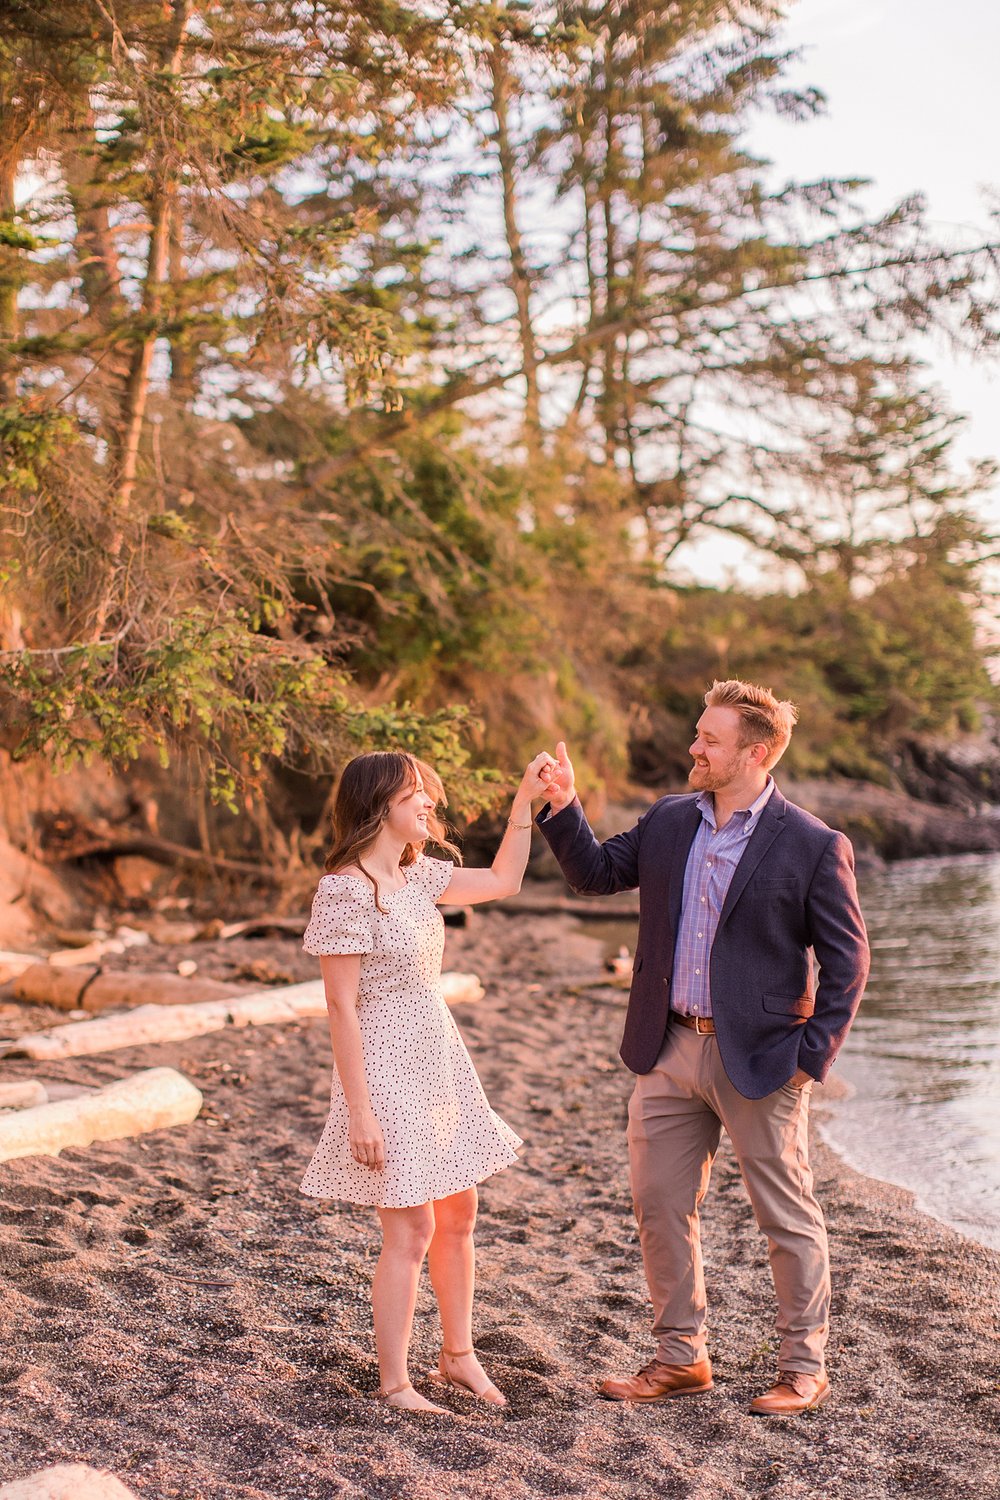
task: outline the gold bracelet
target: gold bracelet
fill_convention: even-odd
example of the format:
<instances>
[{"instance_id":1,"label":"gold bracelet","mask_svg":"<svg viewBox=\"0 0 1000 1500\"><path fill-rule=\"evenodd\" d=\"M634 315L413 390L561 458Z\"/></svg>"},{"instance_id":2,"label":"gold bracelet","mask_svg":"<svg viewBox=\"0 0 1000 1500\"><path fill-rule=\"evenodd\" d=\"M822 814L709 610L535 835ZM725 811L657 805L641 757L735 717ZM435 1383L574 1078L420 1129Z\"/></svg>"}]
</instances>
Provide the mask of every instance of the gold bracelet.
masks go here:
<instances>
[{"instance_id":1,"label":"gold bracelet","mask_svg":"<svg viewBox=\"0 0 1000 1500\"><path fill-rule=\"evenodd\" d=\"M525 830L529 829L533 826L532 822L526 823L520 823L514 822L512 818L507 818L507 827L519 830Z\"/></svg>"}]
</instances>

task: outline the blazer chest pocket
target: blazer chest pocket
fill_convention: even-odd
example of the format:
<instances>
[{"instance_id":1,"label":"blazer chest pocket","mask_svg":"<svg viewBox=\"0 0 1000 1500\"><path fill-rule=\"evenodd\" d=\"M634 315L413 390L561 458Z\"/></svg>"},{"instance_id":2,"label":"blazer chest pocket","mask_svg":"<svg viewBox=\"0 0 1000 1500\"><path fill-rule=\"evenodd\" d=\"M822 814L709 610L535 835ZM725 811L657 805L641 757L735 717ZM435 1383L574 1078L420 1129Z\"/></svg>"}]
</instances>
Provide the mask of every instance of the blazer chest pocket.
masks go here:
<instances>
[{"instance_id":1,"label":"blazer chest pocket","mask_svg":"<svg viewBox=\"0 0 1000 1500\"><path fill-rule=\"evenodd\" d=\"M763 1009L769 1013L802 1019L806 1019L813 1015L815 1006L814 997L806 993L794 997L782 995L764 994L762 998Z\"/></svg>"},{"instance_id":2,"label":"blazer chest pocket","mask_svg":"<svg viewBox=\"0 0 1000 1500\"><path fill-rule=\"evenodd\" d=\"M753 880L748 888L747 894L757 901L778 904L800 898L800 882L794 876L784 877L758 878Z\"/></svg>"}]
</instances>

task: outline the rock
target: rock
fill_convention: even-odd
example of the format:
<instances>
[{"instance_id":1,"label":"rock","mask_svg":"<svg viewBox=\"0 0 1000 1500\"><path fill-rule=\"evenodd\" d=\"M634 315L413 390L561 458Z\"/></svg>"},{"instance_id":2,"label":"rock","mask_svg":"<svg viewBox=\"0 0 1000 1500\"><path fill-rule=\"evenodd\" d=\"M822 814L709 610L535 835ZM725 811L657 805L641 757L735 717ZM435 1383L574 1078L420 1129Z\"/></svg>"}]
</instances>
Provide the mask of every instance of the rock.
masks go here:
<instances>
[{"instance_id":1,"label":"rock","mask_svg":"<svg viewBox=\"0 0 1000 1500\"><path fill-rule=\"evenodd\" d=\"M147 933L153 943L163 946L178 946L185 945L195 940L200 930L199 925L189 920L168 918L159 914L147 918L132 915L132 925Z\"/></svg>"},{"instance_id":2,"label":"rock","mask_svg":"<svg viewBox=\"0 0 1000 1500\"><path fill-rule=\"evenodd\" d=\"M471 1003L483 998L485 991L481 982L476 974L451 971L441 974L441 987L446 1003L450 1006L462 1003Z\"/></svg>"},{"instance_id":3,"label":"rock","mask_svg":"<svg viewBox=\"0 0 1000 1500\"><path fill-rule=\"evenodd\" d=\"M193 1121L201 1110L203 1100L200 1092L186 1077L169 1068L153 1068L75 1098L43 1104L0 1117L0 1161L40 1155L55 1156L68 1147L86 1147L94 1142L119 1139Z\"/></svg>"},{"instance_id":4,"label":"rock","mask_svg":"<svg viewBox=\"0 0 1000 1500\"><path fill-rule=\"evenodd\" d=\"M131 854L117 856L113 862L113 871L124 898L128 901L142 902L172 878L172 872L162 864L141 855Z\"/></svg>"},{"instance_id":5,"label":"rock","mask_svg":"<svg viewBox=\"0 0 1000 1500\"><path fill-rule=\"evenodd\" d=\"M903 742L893 759L893 768L909 794L926 802L977 813L986 805L1000 803L1000 724L987 720L983 733L943 737L922 737Z\"/></svg>"},{"instance_id":6,"label":"rock","mask_svg":"<svg viewBox=\"0 0 1000 1500\"><path fill-rule=\"evenodd\" d=\"M38 912L45 911L50 920L67 919L77 915L77 907L61 884L57 875L39 862L32 860L0 835L0 944L16 948L32 946L37 939L42 925Z\"/></svg>"},{"instance_id":7,"label":"rock","mask_svg":"<svg viewBox=\"0 0 1000 1500\"><path fill-rule=\"evenodd\" d=\"M870 849L886 860L968 852L988 852L1000 850L1000 817L972 814L955 807L936 806L896 791L854 781L825 782L813 780L783 783L782 790L795 802L849 836L860 854Z\"/></svg>"},{"instance_id":8,"label":"rock","mask_svg":"<svg viewBox=\"0 0 1000 1500\"><path fill-rule=\"evenodd\" d=\"M128 1489L108 1471L95 1469L85 1464L60 1464L0 1487L0 1500L137 1500L134 1491Z\"/></svg>"},{"instance_id":9,"label":"rock","mask_svg":"<svg viewBox=\"0 0 1000 1500\"><path fill-rule=\"evenodd\" d=\"M134 947L150 945L151 939L150 934L145 930L126 925L120 925L115 928L113 936L124 945L126 949Z\"/></svg>"}]
</instances>

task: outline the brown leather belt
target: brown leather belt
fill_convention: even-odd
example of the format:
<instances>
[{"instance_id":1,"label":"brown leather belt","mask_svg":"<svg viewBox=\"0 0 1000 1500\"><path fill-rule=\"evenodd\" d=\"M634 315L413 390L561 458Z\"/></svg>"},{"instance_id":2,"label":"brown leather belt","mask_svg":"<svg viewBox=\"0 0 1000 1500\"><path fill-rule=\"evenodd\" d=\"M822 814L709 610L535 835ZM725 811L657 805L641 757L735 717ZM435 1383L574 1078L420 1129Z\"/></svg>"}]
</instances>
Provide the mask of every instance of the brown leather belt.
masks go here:
<instances>
[{"instance_id":1,"label":"brown leather belt","mask_svg":"<svg viewBox=\"0 0 1000 1500\"><path fill-rule=\"evenodd\" d=\"M683 1014L672 1010L670 1014L672 1022L693 1030L700 1034L715 1035L715 1026L712 1018Z\"/></svg>"}]
</instances>

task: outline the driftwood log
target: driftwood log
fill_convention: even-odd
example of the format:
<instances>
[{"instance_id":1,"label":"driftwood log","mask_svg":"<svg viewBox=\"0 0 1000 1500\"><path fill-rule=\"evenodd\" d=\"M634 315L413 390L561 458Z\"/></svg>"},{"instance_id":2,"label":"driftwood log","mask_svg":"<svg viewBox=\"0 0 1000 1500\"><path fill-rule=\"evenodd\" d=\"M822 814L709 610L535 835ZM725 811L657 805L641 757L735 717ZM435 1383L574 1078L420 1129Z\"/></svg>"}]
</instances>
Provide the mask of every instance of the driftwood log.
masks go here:
<instances>
[{"instance_id":1,"label":"driftwood log","mask_svg":"<svg viewBox=\"0 0 1000 1500\"><path fill-rule=\"evenodd\" d=\"M127 1488L114 1476L107 1471L95 1469L85 1464L60 1464L0 1487L0 1500L137 1500L134 1491Z\"/></svg>"},{"instance_id":2,"label":"driftwood log","mask_svg":"<svg viewBox=\"0 0 1000 1500\"><path fill-rule=\"evenodd\" d=\"M15 979L14 990L16 998L65 1010L80 1009L97 1012L121 1006L142 1004L173 1005L223 999L246 992L244 987L206 979L189 979L168 971L113 970L105 971L98 965L66 968L35 962Z\"/></svg>"},{"instance_id":3,"label":"driftwood log","mask_svg":"<svg viewBox=\"0 0 1000 1500\"><path fill-rule=\"evenodd\" d=\"M47 1061L160 1042L181 1040L232 1026L236 1028L293 1022L326 1015L323 981L316 980L301 984L248 993L234 999L171 1007L145 1005L122 1015L72 1023L22 1037L0 1045L0 1057L25 1057ZM477 975L447 972L441 976L443 996L449 1005L473 1002L485 993Z\"/></svg>"},{"instance_id":4,"label":"driftwood log","mask_svg":"<svg viewBox=\"0 0 1000 1500\"><path fill-rule=\"evenodd\" d=\"M48 1102L49 1097L45 1087L39 1082L31 1080L22 1082L0 1083L0 1110L28 1108Z\"/></svg>"},{"instance_id":5,"label":"driftwood log","mask_svg":"<svg viewBox=\"0 0 1000 1500\"><path fill-rule=\"evenodd\" d=\"M35 956L4 950L0 950L0 984L4 984L38 961Z\"/></svg>"},{"instance_id":6,"label":"driftwood log","mask_svg":"<svg viewBox=\"0 0 1000 1500\"><path fill-rule=\"evenodd\" d=\"M494 910L535 915L567 915L594 921L632 921L638 918L638 898L634 896L632 900L578 899L567 897L537 896L522 892L494 903Z\"/></svg>"},{"instance_id":7,"label":"driftwood log","mask_svg":"<svg viewBox=\"0 0 1000 1500\"><path fill-rule=\"evenodd\" d=\"M12 1112L0 1118L0 1161L40 1155L53 1156L68 1147L85 1147L96 1141L120 1139L194 1121L203 1105L201 1092L185 1076L169 1068L153 1068L81 1096Z\"/></svg>"}]
</instances>

